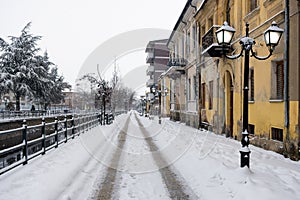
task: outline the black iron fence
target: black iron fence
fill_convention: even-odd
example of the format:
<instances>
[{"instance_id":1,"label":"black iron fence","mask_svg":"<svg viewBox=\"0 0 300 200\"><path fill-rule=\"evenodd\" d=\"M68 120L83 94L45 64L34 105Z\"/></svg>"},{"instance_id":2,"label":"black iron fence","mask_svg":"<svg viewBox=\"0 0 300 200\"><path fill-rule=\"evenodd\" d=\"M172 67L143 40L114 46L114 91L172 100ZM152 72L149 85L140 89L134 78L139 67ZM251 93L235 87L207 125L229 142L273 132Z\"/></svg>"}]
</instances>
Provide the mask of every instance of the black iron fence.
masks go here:
<instances>
[{"instance_id":1,"label":"black iron fence","mask_svg":"<svg viewBox=\"0 0 300 200\"><path fill-rule=\"evenodd\" d=\"M40 155L44 155L48 151L53 148L57 148L60 144L65 143L70 139L74 139L75 137L92 128L96 126L101 124L100 118L101 114L94 114L76 115L66 116L60 120L56 117L53 122L46 123L43 117L40 124L36 125L28 126L26 120L24 120L22 126L19 128L12 129L10 130L0 131L1 138L13 138L13 144L8 145L1 148L0 153L0 175L20 165L24 165L28 163L28 161Z\"/></svg>"}]
</instances>

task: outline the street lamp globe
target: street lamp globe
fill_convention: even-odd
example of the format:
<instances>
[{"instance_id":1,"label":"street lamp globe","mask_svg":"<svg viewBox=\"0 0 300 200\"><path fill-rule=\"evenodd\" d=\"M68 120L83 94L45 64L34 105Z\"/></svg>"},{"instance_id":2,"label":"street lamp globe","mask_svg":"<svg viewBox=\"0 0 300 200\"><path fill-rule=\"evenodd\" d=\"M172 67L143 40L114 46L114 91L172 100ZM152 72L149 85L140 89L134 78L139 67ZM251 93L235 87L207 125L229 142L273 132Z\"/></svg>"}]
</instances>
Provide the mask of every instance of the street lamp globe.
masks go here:
<instances>
[{"instance_id":1,"label":"street lamp globe","mask_svg":"<svg viewBox=\"0 0 300 200\"><path fill-rule=\"evenodd\" d=\"M152 93L155 93L156 92L156 88L154 87L152 87L151 90Z\"/></svg>"},{"instance_id":2,"label":"street lamp globe","mask_svg":"<svg viewBox=\"0 0 300 200\"><path fill-rule=\"evenodd\" d=\"M164 95L168 95L168 89L166 87L164 90Z\"/></svg>"},{"instance_id":3,"label":"street lamp globe","mask_svg":"<svg viewBox=\"0 0 300 200\"><path fill-rule=\"evenodd\" d=\"M272 49L277 46L279 42L283 32L284 32L284 30L278 27L276 22L274 21L273 21L271 26L264 32L264 37L266 45L271 49Z\"/></svg>"},{"instance_id":4,"label":"street lamp globe","mask_svg":"<svg viewBox=\"0 0 300 200\"><path fill-rule=\"evenodd\" d=\"M227 22L225 21L223 25L216 31L216 35L217 41L219 45L230 45L234 34L235 33L235 29L233 27L229 26Z\"/></svg>"}]
</instances>

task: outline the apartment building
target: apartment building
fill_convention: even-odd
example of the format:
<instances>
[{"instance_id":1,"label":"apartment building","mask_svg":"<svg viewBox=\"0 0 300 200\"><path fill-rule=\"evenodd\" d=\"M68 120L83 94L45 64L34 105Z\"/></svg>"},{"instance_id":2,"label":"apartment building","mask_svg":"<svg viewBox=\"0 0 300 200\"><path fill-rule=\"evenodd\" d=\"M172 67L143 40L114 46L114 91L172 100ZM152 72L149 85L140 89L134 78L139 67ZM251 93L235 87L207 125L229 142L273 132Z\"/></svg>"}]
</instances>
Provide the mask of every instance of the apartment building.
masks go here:
<instances>
[{"instance_id":1,"label":"apartment building","mask_svg":"<svg viewBox=\"0 0 300 200\"><path fill-rule=\"evenodd\" d=\"M147 105L147 112L150 112L150 114L161 114L161 108L160 103L161 99L158 99L158 90L160 93L160 88L158 80L159 80L160 75L166 71L169 67L167 65L169 58L169 51L166 45L167 41L167 39L160 39L162 40L157 40L149 41L146 48L145 52L148 54L145 62L149 64L146 73L149 77L149 79L146 84L146 86L150 88L149 92L146 93Z\"/></svg>"},{"instance_id":2,"label":"apartment building","mask_svg":"<svg viewBox=\"0 0 300 200\"><path fill-rule=\"evenodd\" d=\"M237 139L241 139L243 112L244 57L232 60L225 58L221 49L216 42L215 32L225 21L236 30L230 54L237 54L241 51L240 38L245 35L245 23L249 23L249 37L253 38L256 43L253 48L256 56L265 56L269 54L268 48L265 44L263 37L264 32L275 20L280 28L288 29L290 34L283 36L271 57L265 60L260 60L250 57L249 84L249 114L249 122L248 131L251 136L251 144L252 144L284 154L294 159L299 159L299 98L299 90L300 86L299 77L299 23L299 1L290 1L289 12L285 17L287 7L284 0L253 0L247 1L229 0L221 1L203 1L195 16L199 27L200 47L200 52L201 90L201 119L207 121L215 132L225 133L229 136ZM285 42L287 38L288 35L289 42ZM287 27L287 21L291 23Z\"/></svg>"},{"instance_id":3,"label":"apartment building","mask_svg":"<svg viewBox=\"0 0 300 200\"><path fill-rule=\"evenodd\" d=\"M198 40L197 36L198 34L196 21L194 16L196 13L201 1L195 0L188 0L169 38L167 45L170 50L170 60L168 64L171 68L165 75L170 77L170 105L171 103L170 113L171 119L181 121L194 127L199 127L198 103L197 105L198 97L198 84L199 74L197 70Z\"/></svg>"},{"instance_id":4,"label":"apartment building","mask_svg":"<svg viewBox=\"0 0 300 200\"><path fill-rule=\"evenodd\" d=\"M168 39L164 39L160 40L156 40L150 41L148 43L145 51L148 55L145 62L149 64L148 68L146 72L149 77L149 79L147 82L146 86L149 87L156 87L157 89L157 82L159 78L160 75L167 70L168 66L167 65L169 58L169 51L166 46L167 40Z\"/></svg>"},{"instance_id":5,"label":"apartment building","mask_svg":"<svg viewBox=\"0 0 300 200\"><path fill-rule=\"evenodd\" d=\"M225 21L236 30L232 42L231 48L226 49L227 55L235 55L241 53L240 39L246 35L246 23L248 23L249 35L255 42L253 49L254 56L250 57L249 65L248 89L249 125L246 129L250 134L252 144L281 153L293 159L299 159L300 133L299 129L300 119L300 41L299 37L300 29L300 1L268 0L251 0L247 1L231 0L210 1L206 0L188 0L167 42L167 46L170 50L169 69L161 75L160 83L169 89L169 102L161 101L162 110L169 109L171 119L180 121L195 127L205 127L217 133L240 140L242 136L243 122L243 102L244 68L245 58L242 56L236 59L229 59L224 56L224 49L217 43L216 32ZM269 49L266 45L263 37L264 33L271 25L274 20L285 31L279 43L268 59L257 59L253 57L263 57L269 55Z\"/></svg>"}]
</instances>

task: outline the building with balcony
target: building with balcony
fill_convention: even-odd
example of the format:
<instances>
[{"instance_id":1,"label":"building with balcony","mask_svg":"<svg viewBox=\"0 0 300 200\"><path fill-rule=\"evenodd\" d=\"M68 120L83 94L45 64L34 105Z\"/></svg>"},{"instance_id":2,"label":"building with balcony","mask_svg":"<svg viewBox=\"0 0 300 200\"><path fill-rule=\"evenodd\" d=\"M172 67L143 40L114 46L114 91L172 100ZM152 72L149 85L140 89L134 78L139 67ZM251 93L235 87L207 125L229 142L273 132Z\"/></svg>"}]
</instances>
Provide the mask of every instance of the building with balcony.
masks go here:
<instances>
[{"instance_id":1,"label":"building with balcony","mask_svg":"<svg viewBox=\"0 0 300 200\"><path fill-rule=\"evenodd\" d=\"M300 52L300 41L299 37L300 29L300 1L290 1L290 6L284 4L288 1L280 0L251 0L247 1L233 0L210 1L206 0L188 0L166 44L170 51L168 64L170 68L162 74L159 82L161 90L164 86L169 89L169 98L161 101L162 113L169 109L171 119L181 121L192 126L199 127L204 125L215 132L236 139L241 139L243 120L243 100L244 64L245 60L243 56L233 60L224 57L224 52L228 55L235 55L241 51L240 39L246 34L245 24L249 23L249 37L253 38L256 43L253 47L253 54L260 56L266 56L270 52L263 39L264 31L271 25L272 21L276 21L280 28L288 29L290 33L285 33L280 42L269 58L265 60L250 58L249 81L249 100L248 104L249 110L249 125L247 130L250 134L252 144L284 154L293 159L299 159L300 133ZM231 45L225 48L217 44L215 33L226 20L236 31ZM150 74L153 69L149 68L146 74ZM147 60L151 62L151 54ZM285 15L288 10L290 15Z\"/></svg>"},{"instance_id":2,"label":"building with balcony","mask_svg":"<svg viewBox=\"0 0 300 200\"><path fill-rule=\"evenodd\" d=\"M198 86L199 90L199 99L198 103L199 121L204 124L217 133L223 133L226 131L227 135L231 136L233 121L232 117L233 115L232 97L233 88L229 78L232 76L230 74L226 74L227 79L225 84L231 89L225 92L228 98L225 98L224 84L221 84L219 62L219 58L222 54L222 47L218 45L215 34L216 30L221 27L218 22L219 13L215 12L219 6L216 1L203 1L195 16L198 28L199 48L198 61L199 82ZM225 110L224 102L228 102L228 110ZM225 112L228 113L228 118L225 118ZM227 119L227 125L225 122Z\"/></svg>"},{"instance_id":3,"label":"building with balcony","mask_svg":"<svg viewBox=\"0 0 300 200\"><path fill-rule=\"evenodd\" d=\"M179 120L187 124L195 127L199 127L198 106L198 84L199 74L197 70L198 40L198 28L194 16L202 2L198 0L188 0L181 14L178 19L170 36L167 44L170 51L170 58L168 64L171 68L166 74L171 77L170 81L171 89L170 93L171 105L170 115L172 120Z\"/></svg>"},{"instance_id":4,"label":"building with balcony","mask_svg":"<svg viewBox=\"0 0 300 200\"><path fill-rule=\"evenodd\" d=\"M149 77L149 79L146 84L147 87L156 87L157 89L157 82L159 78L160 75L168 69L167 62L168 64L169 56L169 51L166 46L167 40L168 39L164 39L160 40L157 40L149 41L146 48L145 52L148 54L145 62L149 64L146 73Z\"/></svg>"},{"instance_id":5,"label":"building with balcony","mask_svg":"<svg viewBox=\"0 0 300 200\"><path fill-rule=\"evenodd\" d=\"M250 134L252 144L284 154L293 159L299 159L300 133L299 129L300 115L300 92L299 31L300 24L299 9L300 5L299 1L290 1L289 8L283 0L251 0L247 1L233 0L211 1L203 0L195 15L199 32L199 69L200 74L199 99L200 120L207 123L216 133L224 133L230 137L240 139L242 130L243 108L244 57L233 60L222 57L223 51L216 41L215 32L225 20L236 30L231 47L226 49L227 54L236 54L241 51L240 38L245 35L245 24L249 22L249 34L257 43L253 46L255 54L262 56L268 55L269 51L263 39L263 33L275 20L281 29L288 29L290 33L288 37L291 41L284 43L288 38L284 35L270 58L266 60L258 60L250 57L249 84L249 125L247 130ZM288 7L289 16L284 17ZM290 26L286 25L289 20Z\"/></svg>"}]
</instances>

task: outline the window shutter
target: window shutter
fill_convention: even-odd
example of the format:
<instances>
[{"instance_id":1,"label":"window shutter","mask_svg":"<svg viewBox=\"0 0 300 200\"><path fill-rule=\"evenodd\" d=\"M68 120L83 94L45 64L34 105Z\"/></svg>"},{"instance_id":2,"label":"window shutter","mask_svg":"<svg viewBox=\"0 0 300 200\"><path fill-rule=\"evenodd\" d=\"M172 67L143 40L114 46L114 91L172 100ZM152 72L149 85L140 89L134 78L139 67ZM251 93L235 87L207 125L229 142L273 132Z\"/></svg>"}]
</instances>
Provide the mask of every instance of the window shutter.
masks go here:
<instances>
[{"instance_id":1,"label":"window shutter","mask_svg":"<svg viewBox=\"0 0 300 200\"><path fill-rule=\"evenodd\" d=\"M279 99L283 99L284 82L284 75L283 62L281 61L282 62L277 62L276 71L276 90L277 98Z\"/></svg>"}]
</instances>

